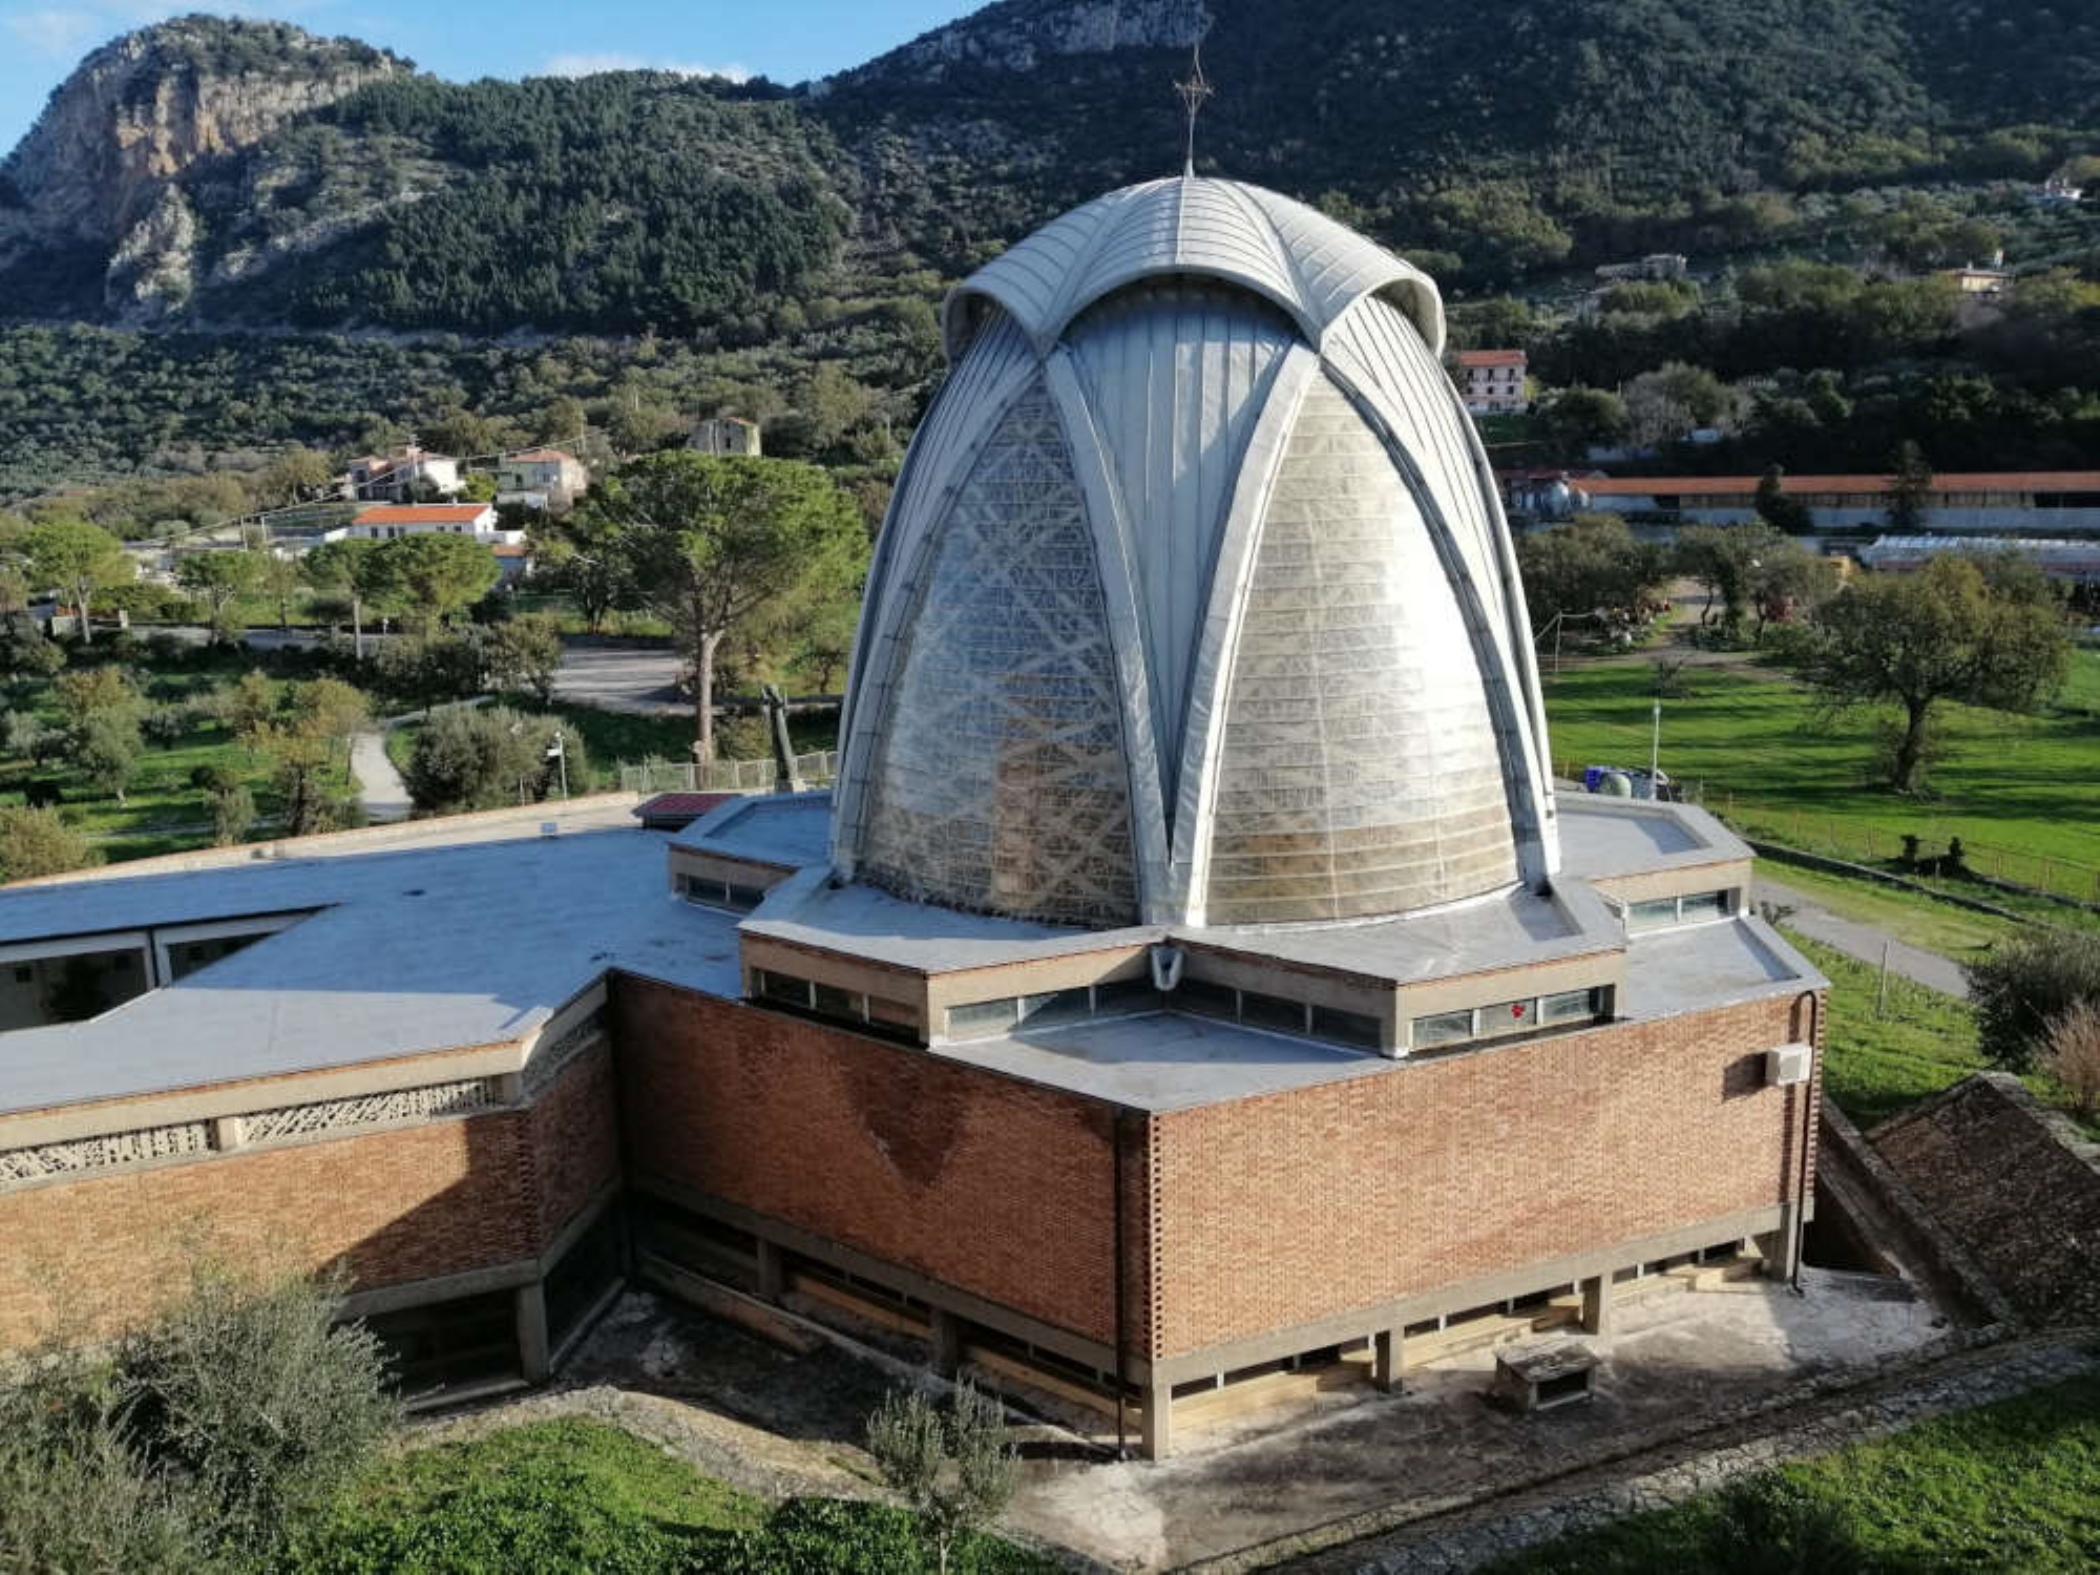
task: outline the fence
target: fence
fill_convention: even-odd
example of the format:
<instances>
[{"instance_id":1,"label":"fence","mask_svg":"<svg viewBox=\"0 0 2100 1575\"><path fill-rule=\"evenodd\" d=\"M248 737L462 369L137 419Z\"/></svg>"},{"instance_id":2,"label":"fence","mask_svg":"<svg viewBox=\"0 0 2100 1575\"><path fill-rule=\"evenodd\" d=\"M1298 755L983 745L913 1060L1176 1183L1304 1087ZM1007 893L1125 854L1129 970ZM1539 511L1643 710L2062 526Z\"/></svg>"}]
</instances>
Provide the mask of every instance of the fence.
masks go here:
<instances>
[{"instance_id":1,"label":"fence","mask_svg":"<svg viewBox=\"0 0 2100 1575\"><path fill-rule=\"evenodd\" d=\"M670 792L730 792L753 793L772 791L777 782L777 766L772 759L715 762L704 771L695 764L655 760L623 764L619 767L621 791L645 793ZM835 750L794 756L796 774L806 786L827 785L836 778L839 756Z\"/></svg>"}]
</instances>

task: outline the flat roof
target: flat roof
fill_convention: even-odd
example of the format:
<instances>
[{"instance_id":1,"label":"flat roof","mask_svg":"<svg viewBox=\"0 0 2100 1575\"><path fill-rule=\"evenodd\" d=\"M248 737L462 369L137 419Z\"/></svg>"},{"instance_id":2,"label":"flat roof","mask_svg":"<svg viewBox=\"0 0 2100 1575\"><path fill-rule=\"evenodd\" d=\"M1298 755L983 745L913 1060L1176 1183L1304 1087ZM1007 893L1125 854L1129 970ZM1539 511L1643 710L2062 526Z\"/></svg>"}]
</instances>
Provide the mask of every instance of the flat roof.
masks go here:
<instances>
[{"instance_id":1,"label":"flat roof","mask_svg":"<svg viewBox=\"0 0 2100 1575\"><path fill-rule=\"evenodd\" d=\"M678 832L677 847L763 863L793 870L828 862L831 798L828 789L795 794L733 796Z\"/></svg>"},{"instance_id":2,"label":"flat roof","mask_svg":"<svg viewBox=\"0 0 2100 1575\"><path fill-rule=\"evenodd\" d=\"M1631 800L1564 790L1555 796L1560 813L1563 874L1585 880L1609 879L1751 858L1754 851L1708 812L1696 806Z\"/></svg>"},{"instance_id":3,"label":"flat roof","mask_svg":"<svg viewBox=\"0 0 2100 1575\"><path fill-rule=\"evenodd\" d=\"M928 1054L1155 1114L1363 1077L1394 1075L1460 1055L1494 1054L1530 1039L1493 1039L1430 1054L1397 1058L1171 1011L1041 1028L1022 1027L1002 1037L937 1044ZM1823 987L1827 981L1761 919L1733 918L1637 938L1630 947L1620 1021L1645 1021Z\"/></svg>"},{"instance_id":4,"label":"flat roof","mask_svg":"<svg viewBox=\"0 0 2100 1575\"><path fill-rule=\"evenodd\" d=\"M1934 475L1928 490L1934 494L1981 492L2024 492L2051 493L2100 491L2100 471L2058 471L2052 472L1980 473L1942 473ZM1759 476L1593 477L1584 488L1594 496L1701 496L1754 494L1763 478ZM1843 494L1875 496L1891 492L1897 483L1891 475L1787 475L1781 479L1784 494Z\"/></svg>"},{"instance_id":5,"label":"flat roof","mask_svg":"<svg viewBox=\"0 0 2100 1575\"><path fill-rule=\"evenodd\" d=\"M309 910L309 916L188 977L130 1000L90 1021L0 1033L0 1114L331 1068L517 1040L614 967L692 989L736 998L742 984L734 917L683 902L664 888L665 836L635 827L556 836L250 864L182 873L0 891L0 939L16 941Z\"/></svg>"}]
</instances>

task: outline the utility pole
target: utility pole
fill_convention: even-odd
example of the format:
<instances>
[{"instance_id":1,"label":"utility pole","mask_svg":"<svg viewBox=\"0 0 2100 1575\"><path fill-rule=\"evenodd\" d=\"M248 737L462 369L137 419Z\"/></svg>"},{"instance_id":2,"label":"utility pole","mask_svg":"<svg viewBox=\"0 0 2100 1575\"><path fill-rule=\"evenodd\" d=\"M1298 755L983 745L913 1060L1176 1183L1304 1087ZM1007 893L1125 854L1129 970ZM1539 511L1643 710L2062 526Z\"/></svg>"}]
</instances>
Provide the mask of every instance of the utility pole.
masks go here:
<instances>
[{"instance_id":1,"label":"utility pole","mask_svg":"<svg viewBox=\"0 0 2100 1575\"><path fill-rule=\"evenodd\" d=\"M1659 738L1662 713L1662 703L1659 697L1653 702L1653 728L1651 740L1651 764L1650 769L1651 787L1657 782L1659 767Z\"/></svg>"}]
</instances>

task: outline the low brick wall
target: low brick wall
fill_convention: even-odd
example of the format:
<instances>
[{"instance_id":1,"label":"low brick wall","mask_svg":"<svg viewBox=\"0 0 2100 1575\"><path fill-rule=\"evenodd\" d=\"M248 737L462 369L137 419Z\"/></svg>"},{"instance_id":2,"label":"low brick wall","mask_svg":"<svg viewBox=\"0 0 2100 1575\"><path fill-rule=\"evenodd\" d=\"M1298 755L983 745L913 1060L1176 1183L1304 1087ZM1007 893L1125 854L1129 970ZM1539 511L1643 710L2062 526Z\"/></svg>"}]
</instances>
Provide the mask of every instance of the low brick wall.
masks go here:
<instances>
[{"instance_id":1,"label":"low brick wall","mask_svg":"<svg viewBox=\"0 0 2100 1575\"><path fill-rule=\"evenodd\" d=\"M1876 1128L1870 1141L1892 1171L1979 1266L2022 1317L2038 1326L2100 1323L2100 1146L2084 1140L2068 1119L2047 1110L2010 1074L1982 1072Z\"/></svg>"}]
</instances>

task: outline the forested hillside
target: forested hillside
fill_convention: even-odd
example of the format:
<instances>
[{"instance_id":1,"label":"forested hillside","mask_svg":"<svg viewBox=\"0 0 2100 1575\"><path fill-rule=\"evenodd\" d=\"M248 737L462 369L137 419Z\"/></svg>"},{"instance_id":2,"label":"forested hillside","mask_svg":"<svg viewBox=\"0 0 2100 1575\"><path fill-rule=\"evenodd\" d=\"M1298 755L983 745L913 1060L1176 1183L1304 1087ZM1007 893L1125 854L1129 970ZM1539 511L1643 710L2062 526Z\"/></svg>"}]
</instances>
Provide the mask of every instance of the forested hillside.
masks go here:
<instances>
[{"instance_id":1,"label":"forested hillside","mask_svg":"<svg viewBox=\"0 0 2100 1575\"><path fill-rule=\"evenodd\" d=\"M871 465L907 430L939 364L931 311L947 284L1038 223L1105 188L1178 169L1184 128L1172 88L1198 30L1219 95L1201 124L1197 165L1305 197L1429 267L1454 303L1460 338L1525 343L1551 380L1610 388L1670 360L1739 380L1829 370L1893 410L1943 374L2021 385L2024 400L2096 383L2081 361L2100 340L2083 289L2100 280L2100 206L2046 211L2029 200L2039 181L2069 171L2100 187L2100 7L2022 0L1004 0L829 82L792 88L626 72L572 80L441 82L379 48L269 24L186 18L126 36L92 55L0 171L0 330L0 467L0 494L294 441L330 446L469 409L534 428L548 399L576 399L626 447L668 439L691 414L732 406L777 423L788 449L840 445ZM1977 324L1922 274L1986 258L2002 244L2033 284L2012 324ZM1563 314L1599 265L1656 250L1692 254L1702 289L1619 292L1587 315ZM2086 443L2084 416L2046 443L2051 454ZM1483 300L1508 292L1549 310ZM1818 453L1854 441L1824 430ZM1837 273L1788 275L1791 260Z\"/></svg>"}]
</instances>

